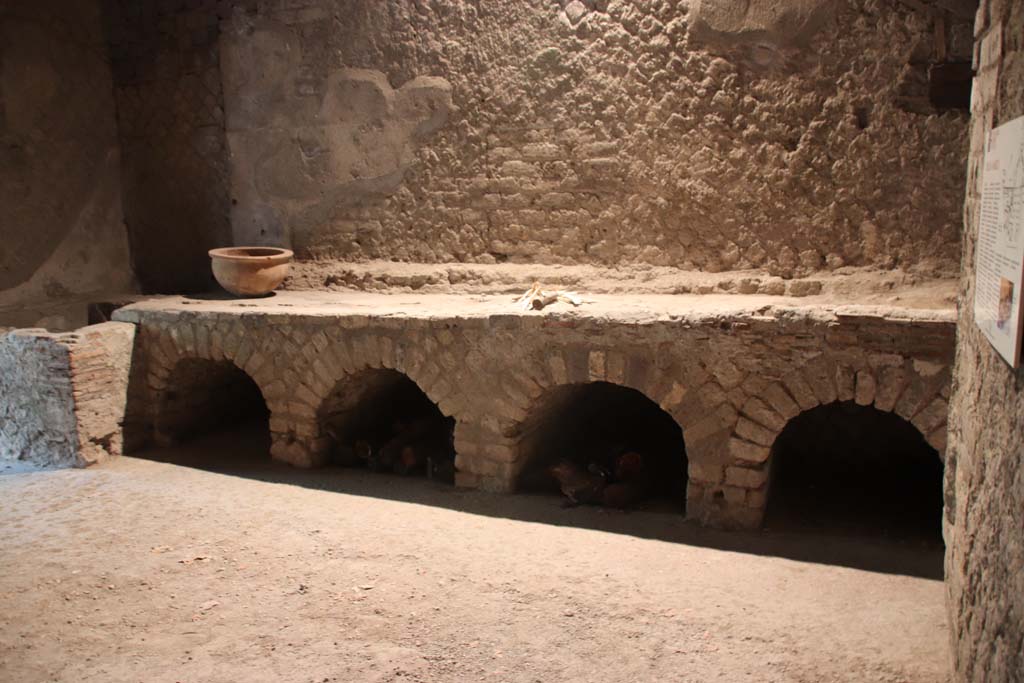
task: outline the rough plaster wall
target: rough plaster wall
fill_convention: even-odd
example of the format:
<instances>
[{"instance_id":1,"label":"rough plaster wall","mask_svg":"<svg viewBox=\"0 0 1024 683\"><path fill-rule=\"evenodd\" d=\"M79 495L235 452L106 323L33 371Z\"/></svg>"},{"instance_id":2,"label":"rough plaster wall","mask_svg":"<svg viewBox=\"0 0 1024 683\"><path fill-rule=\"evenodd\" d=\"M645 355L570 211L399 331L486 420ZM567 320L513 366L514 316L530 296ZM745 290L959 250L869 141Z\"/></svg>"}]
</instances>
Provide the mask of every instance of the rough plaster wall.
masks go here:
<instances>
[{"instance_id":1,"label":"rough plaster wall","mask_svg":"<svg viewBox=\"0 0 1024 683\"><path fill-rule=\"evenodd\" d=\"M214 288L206 250L230 244L230 202L218 49L219 17L241 3L173 0L103 0L114 75L120 141L123 152L124 205L135 268L143 289L152 292L194 291Z\"/></svg>"},{"instance_id":2,"label":"rough plaster wall","mask_svg":"<svg viewBox=\"0 0 1024 683\"><path fill-rule=\"evenodd\" d=\"M976 233L980 206L981 172L986 134L992 128L1024 114L1024 5L1014 0L985 0L978 12L977 21L979 71L975 85L964 229L962 293L946 467L946 575L955 671L959 680L992 683L1021 680L1024 670L1024 409L1024 370L1013 371L993 350L975 326L973 316Z\"/></svg>"},{"instance_id":3,"label":"rough plaster wall","mask_svg":"<svg viewBox=\"0 0 1024 683\"><path fill-rule=\"evenodd\" d=\"M772 10L779 3L660 0L655 2L519 0L424 2L365 0L262 0L255 11L233 13L222 26L225 102L235 172L235 238L291 241L301 257L435 261L643 262L715 270L761 266L785 276L848 264L915 267L952 273L957 262L966 120L962 114L921 115L900 108L910 61L933 58L938 49L930 17L893 0L794 1ZM450 85L451 108L437 90L426 119L444 125L425 135L408 134L415 120L393 102L428 76L439 89ZM969 54L970 27L953 21L943 47L950 56ZM346 111L325 113L335 91L359 91L346 99ZM275 154L288 161L266 169Z\"/></svg>"},{"instance_id":4,"label":"rough plaster wall","mask_svg":"<svg viewBox=\"0 0 1024 683\"><path fill-rule=\"evenodd\" d=\"M0 323L18 326L40 325L65 330L85 323L86 299L134 290L121 203L120 166L111 78L98 1L76 0L72 2L15 0L0 4Z\"/></svg>"}]
</instances>

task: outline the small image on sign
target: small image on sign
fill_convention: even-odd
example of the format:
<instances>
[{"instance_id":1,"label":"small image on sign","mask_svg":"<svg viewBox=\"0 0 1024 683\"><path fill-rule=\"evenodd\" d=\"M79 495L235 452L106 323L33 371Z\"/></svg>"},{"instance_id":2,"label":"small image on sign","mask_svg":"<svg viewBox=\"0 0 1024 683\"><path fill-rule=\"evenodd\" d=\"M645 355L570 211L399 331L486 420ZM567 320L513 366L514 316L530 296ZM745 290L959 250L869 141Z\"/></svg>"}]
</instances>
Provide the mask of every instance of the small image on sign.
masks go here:
<instances>
[{"instance_id":1,"label":"small image on sign","mask_svg":"<svg viewBox=\"0 0 1024 683\"><path fill-rule=\"evenodd\" d=\"M1005 330L1010 322L1013 313L1014 291L1014 282L1005 278L1000 278L1000 291L996 324L1000 330Z\"/></svg>"}]
</instances>

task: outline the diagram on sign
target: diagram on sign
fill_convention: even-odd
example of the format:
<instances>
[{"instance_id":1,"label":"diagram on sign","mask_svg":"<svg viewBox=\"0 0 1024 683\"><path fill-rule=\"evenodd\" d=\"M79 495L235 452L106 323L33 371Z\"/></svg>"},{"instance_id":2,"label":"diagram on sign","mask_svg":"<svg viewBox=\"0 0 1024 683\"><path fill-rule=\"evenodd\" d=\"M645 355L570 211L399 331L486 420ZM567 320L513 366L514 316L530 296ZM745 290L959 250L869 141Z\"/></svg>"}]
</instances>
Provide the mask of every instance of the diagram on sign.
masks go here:
<instances>
[{"instance_id":1,"label":"diagram on sign","mask_svg":"<svg viewBox=\"0 0 1024 683\"><path fill-rule=\"evenodd\" d=\"M1024 144L1016 150L1015 158L1004 172L1003 179L1003 208L1000 224L1002 235L1010 245L1020 245L1024 234Z\"/></svg>"}]
</instances>

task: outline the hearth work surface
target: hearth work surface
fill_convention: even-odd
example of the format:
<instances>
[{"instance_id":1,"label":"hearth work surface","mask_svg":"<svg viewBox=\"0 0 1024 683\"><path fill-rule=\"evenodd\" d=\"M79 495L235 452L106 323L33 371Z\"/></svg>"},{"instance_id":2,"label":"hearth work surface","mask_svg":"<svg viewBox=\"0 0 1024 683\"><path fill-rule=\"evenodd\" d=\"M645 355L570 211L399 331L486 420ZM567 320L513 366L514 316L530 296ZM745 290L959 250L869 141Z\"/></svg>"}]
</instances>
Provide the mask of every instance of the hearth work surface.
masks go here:
<instances>
[{"instance_id":1,"label":"hearth work surface","mask_svg":"<svg viewBox=\"0 0 1024 683\"><path fill-rule=\"evenodd\" d=\"M386 397L385 388L405 382L437 407L437 420L449 419L453 427L454 479L458 486L505 492L528 489L540 469L551 464L555 447L543 439L560 420L575 420L567 429L599 431L616 420L616 413L587 413L565 406L589 387L620 387L631 395L602 399L606 406L644 401L671 417L683 437L665 464L678 505L688 517L713 526L753 528L763 522L775 442L792 419L821 407L860 407L895 415L914 426L940 457L945 447L947 402L954 345L955 311L948 307L906 308L765 295L582 295L583 305L556 303L541 311L521 310L510 295L380 294L357 292L280 291L263 299L232 299L225 295L153 297L117 310L114 319L138 325L125 420L126 448L181 439L200 422L217 422L221 410L262 401L269 416L270 456L303 468L329 464L353 447L351 423L365 396ZM228 408L214 405L223 396L233 397Z\"/></svg>"}]
</instances>

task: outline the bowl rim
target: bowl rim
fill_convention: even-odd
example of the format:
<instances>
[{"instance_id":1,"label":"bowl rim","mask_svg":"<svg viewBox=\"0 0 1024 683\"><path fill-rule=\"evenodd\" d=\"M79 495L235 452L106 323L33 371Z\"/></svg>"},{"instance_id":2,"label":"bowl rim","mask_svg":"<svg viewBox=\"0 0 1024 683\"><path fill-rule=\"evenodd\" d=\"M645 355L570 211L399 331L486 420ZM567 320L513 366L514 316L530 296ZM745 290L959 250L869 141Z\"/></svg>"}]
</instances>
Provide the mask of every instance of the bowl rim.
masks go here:
<instances>
[{"instance_id":1,"label":"bowl rim","mask_svg":"<svg viewBox=\"0 0 1024 683\"><path fill-rule=\"evenodd\" d=\"M277 263L289 262L294 257L294 251L285 248L261 245L249 245L245 246L223 247L208 250L208 255L213 259L242 262ZM271 253L253 254L247 254L245 250L258 250Z\"/></svg>"}]
</instances>

